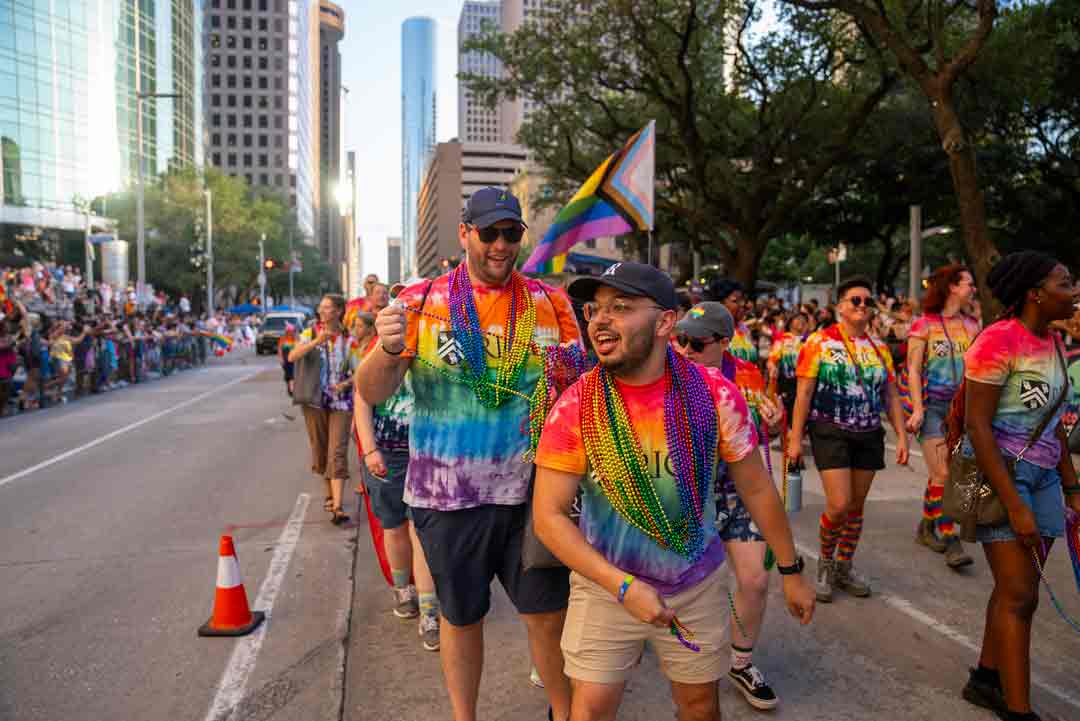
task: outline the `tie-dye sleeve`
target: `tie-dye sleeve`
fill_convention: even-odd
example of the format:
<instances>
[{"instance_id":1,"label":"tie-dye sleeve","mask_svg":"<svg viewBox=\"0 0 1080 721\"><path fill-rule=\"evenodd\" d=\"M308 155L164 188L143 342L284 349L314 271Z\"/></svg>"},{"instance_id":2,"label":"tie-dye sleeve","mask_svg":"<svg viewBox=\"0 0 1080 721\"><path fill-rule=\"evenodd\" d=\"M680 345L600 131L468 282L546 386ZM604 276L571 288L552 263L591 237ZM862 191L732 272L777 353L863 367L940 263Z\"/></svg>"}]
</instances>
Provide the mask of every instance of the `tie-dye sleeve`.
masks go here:
<instances>
[{"instance_id":1,"label":"tie-dye sleeve","mask_svg":"<svg viewBox=\"0 0 1080 721\"><path fill-rule=\"evenodd\" d=\"M909 333L909 338L920 340L926 342L929 336L929 324L927 316L923 315L915 319L910 328Z\"/></svg>"},{"instance_id":2,"label":"tie-dye sleeve","mask_svg":"<svg viewBox=\"0 0 1080 721\"><path fill-rule=\"evenodd\" d=\"M576 341L581 342L582 334L580 329L570 301L564 290L548 287L548 296L554 309L560 333L560 343L566 343Z\"/></svg>"},{"instance_id":3,"label":"tie-dye sleeve","mask_svg":"<svg viewBox=\"0 0 1080 721\"><path fill-rule=\"evenodd\" d=\"M587 469L587 458L581 432L580 408L581 396L581 382L579 381L566 390L559 399L547 418L536 453L535 464L540 467L583 475Z\"/></svg>"},{"instance_id":4,"label":"tie-dye sleeve","mask_svg":"<svg viewBox=\"0 0 1080 721\"><path fill-rule=\"evenodd\" d=\"M417 354L421 316L417 312L423 304L425 311L432 312L433 301L441 300L446 290L436 293L436 287L441 278L433 281L423 281L404 288L399 294L394 302L407 308L406 315L405 354L411 356ZM444 282L442 289L447 288Z\"/></svg>"},{"instance_id":5,"label":"tie-dye sleeve","mask_svg":"<svg viewBox=\"0 0 1080 721\"><path fill-rule=\"evenodd\" d=\"M715 401L718 420L718 450L720 459L730 463L740 461L757 448L758 438L746 400L736 385L723 376L719 369L707 368L704 373Z\"/></svg>"},{"instance_id":6,"label":"tie-dye sleeve","mask_svg":"<svg viewBox=\"0 0 1080 721\"><path fill-rule=\"evenodd\" d=\"M1010 325L1006 323L998 323L988 327L978 336L965 355L965 377L973 381L998 386L1004 386L1010 373L1012 360L1015 354L1013 345L1016 335L1009 331Z\"/></svg>"},{"instance_id":7,"label":"tie-dye sleeve","mask_svg":"<svg viewBox=\"0 0 1080 721\"><path fill-rule=\"evenodd\" d=\"M819 331L812 334L805 342L800 350L796 367L796 377L818 378L820 367L822 339L821 332Z\"/></svg>"}]
</instances>

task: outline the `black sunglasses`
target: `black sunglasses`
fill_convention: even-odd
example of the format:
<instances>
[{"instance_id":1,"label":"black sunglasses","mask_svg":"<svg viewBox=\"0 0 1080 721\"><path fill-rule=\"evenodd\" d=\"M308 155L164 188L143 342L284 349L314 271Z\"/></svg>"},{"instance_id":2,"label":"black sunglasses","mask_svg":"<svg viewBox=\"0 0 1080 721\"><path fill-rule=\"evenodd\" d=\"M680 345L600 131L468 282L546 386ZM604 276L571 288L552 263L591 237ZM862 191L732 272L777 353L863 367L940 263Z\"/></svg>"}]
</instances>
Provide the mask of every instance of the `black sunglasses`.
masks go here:
<instances>
[{"instance_id":1,"label":"black sunglasses","mask_svg":"<svg viewBox=\"0 0 1080 721\"><path fill-rule=\"evenodd\" d=\"M510 244L516 244L521 242L525 230L523 226L517 225L506 228L500 228L493 226L482 228L473 225L472 227L476 230L479 238L483 243L488 244L494 243L500 235Z\"/></svg>"},{"instance_id":2,"label":"black sunglasses","mask_svg":"<svg viewBox=\"0 0 1080 721\"><path fill-rule=\"evenodd\" d=\"M680 334L676 339L679 344L684 347L688 347L695 352L702 353L708 345L719 342L721 338L715 335L711 339L699 338L692 338L684 334Z\"/></svg>"},{"instance_id":3,"label":"black sunglasses","mask_svg":"<svg viewBox=\"0 0 1080 721\"><path fill-rule=\"evenodd\" d=\"M855 307L859 307L865 302L867 308L875 307L875 303L871 296L856 296L846 299Z\"/></svg>"}]
</instances>

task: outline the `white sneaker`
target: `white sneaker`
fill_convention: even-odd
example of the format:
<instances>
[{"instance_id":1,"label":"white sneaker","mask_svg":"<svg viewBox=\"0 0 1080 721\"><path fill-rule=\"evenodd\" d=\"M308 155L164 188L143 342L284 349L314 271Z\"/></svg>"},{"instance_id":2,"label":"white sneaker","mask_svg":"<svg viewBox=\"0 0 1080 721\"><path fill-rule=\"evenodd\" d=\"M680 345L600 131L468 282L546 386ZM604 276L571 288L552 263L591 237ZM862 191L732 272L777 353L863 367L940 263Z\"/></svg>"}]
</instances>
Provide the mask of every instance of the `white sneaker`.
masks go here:
<instances>
[{"instance_id":1,"label":"white sneaker","mask_svg":"<svg viewBox=\"0 0 1080 721\"><path fill-rule=\"evenodd\" d=\"M434 652L440 650L440 627L438 617L421 613L418 629L419 636L421 637L422 645L425 650Z\"/></svg>"}]
</instances>

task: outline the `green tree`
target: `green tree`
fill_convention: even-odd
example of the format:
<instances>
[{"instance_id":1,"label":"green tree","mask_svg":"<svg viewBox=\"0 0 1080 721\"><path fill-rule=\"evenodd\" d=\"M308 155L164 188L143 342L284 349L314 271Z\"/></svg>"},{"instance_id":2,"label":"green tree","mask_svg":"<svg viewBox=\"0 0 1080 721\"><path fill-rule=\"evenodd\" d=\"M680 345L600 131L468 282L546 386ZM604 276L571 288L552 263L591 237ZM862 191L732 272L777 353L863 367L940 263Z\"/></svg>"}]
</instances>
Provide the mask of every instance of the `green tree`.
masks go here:
<instances>
[{"instance_id":1,"label":"green tree","mask_svg":"<svg viewBox=\"0 0 1080 721\"><path fill-rule=\"evenodd\" d=\"M549 203L563 204L598 164L652 118L657 121L656 179L657 236L660 243L683 242L694 248L714 247L730 274L751 285L769 241L790 231L797 209L812 199L824 177L849 157L851 143L864 129L873 111L895 83L895 76L874 48L853 32L836 32L832 21L817 14L783 7L776 32L762 33L752 30L760 15L756 2L675 0L609 2L600 7L591 0L555 0L547 5L547 21L525 25L512 35L490 33L468 47L493 53L503 64L503 77L497 80L471 75L461 76L471 91L492 105L503 97L528 96L535 108L517 136L547 173L555 190Z\"/></svg>"}]
</instances>

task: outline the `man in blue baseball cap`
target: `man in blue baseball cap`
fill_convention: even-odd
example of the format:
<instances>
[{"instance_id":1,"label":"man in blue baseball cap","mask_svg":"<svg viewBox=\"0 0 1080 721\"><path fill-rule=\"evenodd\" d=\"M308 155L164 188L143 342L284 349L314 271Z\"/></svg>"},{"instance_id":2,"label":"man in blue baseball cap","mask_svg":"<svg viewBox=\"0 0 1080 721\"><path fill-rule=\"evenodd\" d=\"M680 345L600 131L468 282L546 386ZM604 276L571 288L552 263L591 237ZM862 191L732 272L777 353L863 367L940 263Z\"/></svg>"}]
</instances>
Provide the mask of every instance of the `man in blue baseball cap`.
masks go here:
<instances>
[{"instance_id":1,"label":"man in blue baseball cap","mask_svg":"<svg viewBox=\"0 0 1080 721\"><path fill-rule=\"evenodd\" d=\"M571 303L564 293L514 271L525 228L519 201L506 189L487 187L474 192L463 211L458 237L466 260L445 276L408 286L375 320L381 348L371 352L357 376L356 391L369 405L385 402L408 372L415 400L409 430L409 459L404 496L433 577L441 612L440 655L455 721L475 721L483 659L484 619L491 605L491 581L497 576L527 626L533 662L549 695L549 720L566 721L570 708L570 688L559 643L569 596L569 574L566 568L533 568L526 573L521 560L532 466L521 460L530 443L528 431L529 400L543 371L544 348L581 340Z\"/></svg>"}]
</instances>

